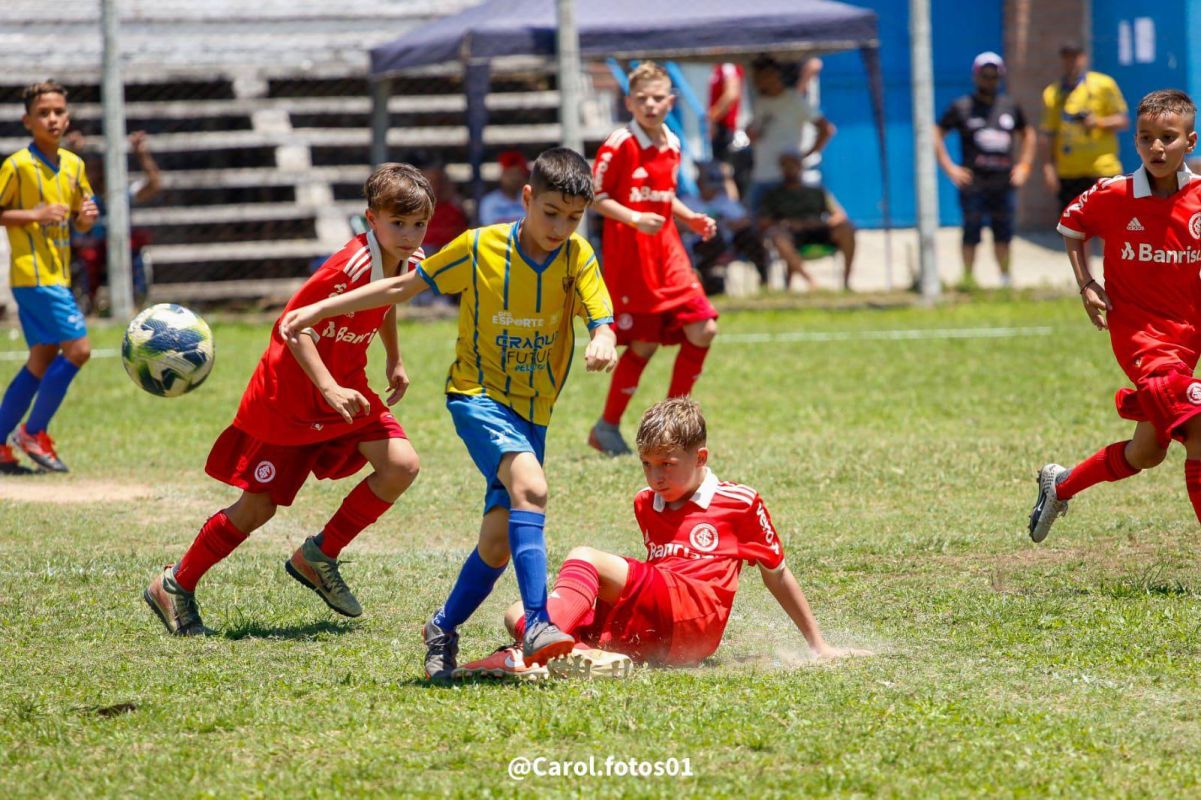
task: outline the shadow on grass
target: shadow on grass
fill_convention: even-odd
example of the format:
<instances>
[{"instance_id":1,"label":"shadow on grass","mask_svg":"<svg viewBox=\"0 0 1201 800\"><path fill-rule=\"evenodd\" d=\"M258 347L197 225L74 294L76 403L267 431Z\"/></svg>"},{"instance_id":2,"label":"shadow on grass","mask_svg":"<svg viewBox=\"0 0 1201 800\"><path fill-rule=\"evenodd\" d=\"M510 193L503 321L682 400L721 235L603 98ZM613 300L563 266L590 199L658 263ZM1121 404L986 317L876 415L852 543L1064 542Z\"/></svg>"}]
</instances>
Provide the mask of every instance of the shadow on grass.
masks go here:
<instances>
[{"instance_id":1,"label":"shadow on grass","mask_svg":"<svg viewBox=\"0 0 1201 800\"><path fill-rule=\"evenodd\" d=\"M332 634L341 635L353 632L357 626L350 622L337 622L326 620L303 625L281 626L269 626L255 621L245 620L226 628L220 635L227 639L234 640L261 638L268 639L298 639L311 638L321 634Z\"/></svg>"},{"instance_id":2,"label":"shadow on grass","mask_svg":"<svg viewBox=\"0 0 1201 800\"><path fill-rule=\"evenodd\" d=\"M409 687L430 690L447 690L472 685L494 687L500 689L508 689L538 686L547 686L565 681L552 679L530 680L504 679L484 676L446 680L436 680L423 677L406 678L397 682L397 687Z\"/></svg>"}]
</instances>

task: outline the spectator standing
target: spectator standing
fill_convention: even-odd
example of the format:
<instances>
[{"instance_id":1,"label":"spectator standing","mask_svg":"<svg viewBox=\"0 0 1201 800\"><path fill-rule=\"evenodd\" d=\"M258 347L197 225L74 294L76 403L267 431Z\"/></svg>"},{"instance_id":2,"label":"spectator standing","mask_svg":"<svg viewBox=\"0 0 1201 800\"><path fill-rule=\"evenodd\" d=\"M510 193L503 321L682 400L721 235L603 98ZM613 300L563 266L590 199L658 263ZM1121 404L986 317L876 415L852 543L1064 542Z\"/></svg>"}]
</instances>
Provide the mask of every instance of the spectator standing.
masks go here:
<instances>
[{"instance_id":1,"label":"spectator standing","mask_svg":"<svg viewBox=\"0 0 1201 800\"><path fill-rule=\"evenodd\" d=\"M1020 106L1008 95L1000 92L1000 85L1005 73L1004 61L996 52L982 52L973 61L972 70L975 92L952 101L935 126L934 146L938 162L957 187L963 216L962 254L965 287L974 287L973 269L976 249L980 242L984 218L988 218L992 230L994 253L1000 270L1002 286L1010 287L1010 243L1013 233L1015 190L1026 182L1032 165L1035 148L1035 137ZM952 131L959 132L962 148L961 164L954 164L948 152L944 138Z\"/></svg>"},{"instance_id":2,"label":"spectator standing","mask_svg":"<svg viewBox=\"0 0 1201 800\"><path fill-rule=\"evenodd\" d=\"M710 131L713 160L726 161L736 132L743 90L744 70L741 65L727 62L714 65L709 84L709 102L707 115Z\"/></svg>"},{"instance_id":3,"label":"spectator standing","mask_svg":"<svg viewBox=\"0 0 1201 800\"><path fill-rule=\"evenodd\" d=\"M498 154L497 161L501 169L498 187L485 195L481 201L478 216L479 225L483 227L494 224L516 221L526 216L521 196L523 187L529 179L530 172L528 162L523 154L516 150L508 150Z\"/></svg>"},{"instance_id":4,"label":"spectator standing","mask_svg":"<svg viewBox=\"0 0 1201 800\"><path fill-rule=\"evenodd\" d=\"M1127 105L1115 81L1108 75L1088 70L1088 56L1078 42L1070 41L1061 45L1062 76L1043 90L1044 109L1041 130L1044 176L1047 187L1057 194L1061 211L1099 178L1121 174L1122 166L1118 156L1117 133L1130 127Z\"/></svg>"}]
</instances>

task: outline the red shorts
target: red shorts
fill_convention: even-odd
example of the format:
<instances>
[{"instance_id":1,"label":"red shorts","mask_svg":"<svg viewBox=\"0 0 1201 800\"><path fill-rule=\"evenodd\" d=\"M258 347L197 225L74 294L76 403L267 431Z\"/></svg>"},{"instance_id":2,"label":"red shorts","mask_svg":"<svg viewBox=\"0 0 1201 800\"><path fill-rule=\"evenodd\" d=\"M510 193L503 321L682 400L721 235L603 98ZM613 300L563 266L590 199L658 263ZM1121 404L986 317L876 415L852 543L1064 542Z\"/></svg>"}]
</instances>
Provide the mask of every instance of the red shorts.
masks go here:
<instances>
[{"instance_id":1,"label":"red shorts","mask_svg":"<svg viewBox=\"0 0 1201 800\"><path fill-rule=\"evenodd\" d=\"M213 478L251 493L266 493L275 504L289 507L310 473L321 479L336 479L353 475L368 462L358 449L360 443L396 438L407 438L403 429L391 413L385 411L374 421L340 438L299 445L281 445L264 442L231 425L218 438L210 451L205 470Z\"/></svg>"},{"instance_id":2,"label":"red shorts","mask_svg":"<svg viewBox=\"0 0 1201 800\"><path fill-rule=\"evenodd\" d=\"M1201 381L1193 376L1192 370L1182 363L1173 369L1153 375L1140 383L1137 389L1123 388L1115 394L1115 404L1120 417L1137 422L1149 422L1154 425L1159 445L1166 448L1172 439L1183 440L1181 428L1186 422L1201 413Z\"/></svg>"},{"instance_id":3,"label":"red shorts","mask_svg":"<svg viewBox=\"0 0 1201 800\"><path fill-rule=\"evenodd\" d=\"M681 344L684 340L683 326L696 322L719 318L718 312L703 293L697 293L679 305L664 311L652 313L618 313L616 320L616 336L618 345L626 345L634 341L652 342L667 345Z\"/></svg>"},{"instance_id":4,"label":"red shorts","mask_svg":"<svg viewBox=\"0 0 1201 800\"><path fill-rule=\"evenodd\" d=\"M594 610L575 631L576 638L586 645L625 654L637 661L656 665L693 666L715 652L724 630L726 620L715 615L701 618L695 612L673 607L671 586L676 577L666 570L639 560L627 558L629 571L624 591L614 604L598 601Z\"/></svg>"}]
</instances>

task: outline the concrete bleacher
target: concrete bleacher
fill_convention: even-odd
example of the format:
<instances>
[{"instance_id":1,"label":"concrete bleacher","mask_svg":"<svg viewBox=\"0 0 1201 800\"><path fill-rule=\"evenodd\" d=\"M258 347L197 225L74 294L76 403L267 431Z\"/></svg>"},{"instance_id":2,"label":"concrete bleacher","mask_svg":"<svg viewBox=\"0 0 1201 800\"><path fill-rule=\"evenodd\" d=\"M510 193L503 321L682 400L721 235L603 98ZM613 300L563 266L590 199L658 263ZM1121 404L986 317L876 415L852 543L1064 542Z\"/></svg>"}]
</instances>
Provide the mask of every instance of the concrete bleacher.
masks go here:
<instances>
[{"instance_id":1,"label":"concrete bleacher","mask_svg":"<svg viewBox=\"0 0 1201 800\"><path fill-rule=\"evenodd\" d=\"M308 273L312 260L335 250L349 235L348 216L361 210L360 189L369 172L370 141L367 54L370 47L396 37L433 17L434 4L409 0L260 0L253 4L221 0L198 3L182 0L129 0L121 5L128 130L146 130L150 148L163 171L163 193L152 205L133 209L133 225L149 230L158 299L285 297ZM74 126L98 141L102 112L99 93L100 33L98 3L75 3L54 10L55 21L43 21L44 3L12 0L0 5L0 152L10 152L28 144L21 124L20 88L28 82L52 76L70 88ZM464 185L471 176L466 161L465 103L457 76L445 72L393 83L388 140L390 157L399 159L418 151L446 163L450 178ZM510 146L532 155L559 141L558 97L552 72L534 65L518 75L497 75L487 102L492 115L484 139L488 157ZM592 101L585 137L595 147L613 126L603 102ZM439 0L437 15L452 13L479 0ZM487 164L484 179L496 180L496 166Z\"/></svg>"}]
</instances>

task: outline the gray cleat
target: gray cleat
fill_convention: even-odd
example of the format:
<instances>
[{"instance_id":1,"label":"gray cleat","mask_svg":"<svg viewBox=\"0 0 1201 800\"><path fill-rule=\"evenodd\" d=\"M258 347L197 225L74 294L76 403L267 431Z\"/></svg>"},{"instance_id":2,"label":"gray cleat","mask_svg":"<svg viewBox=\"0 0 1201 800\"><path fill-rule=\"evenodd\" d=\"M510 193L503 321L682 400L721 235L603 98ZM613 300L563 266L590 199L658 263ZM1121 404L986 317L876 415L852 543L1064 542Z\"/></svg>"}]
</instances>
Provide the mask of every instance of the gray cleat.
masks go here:
<instances>
[{"instance_id":1,"label":"gray cleat","mask_svg":"<svg viewBox=\"0 0 1201 800\"><path fill-rule=\"evenodd\" d=\"M459 637L455 630L447 631L442 629L431 620L423 626L422 633L427 650L425 661L425 672L428 679L435 680L451 680L457 666L458 643Z\"/></svg>"},{"instance_id":2,"label":"gray cleat","mask_svg":"<svg viewBox=\"0 0 1201 800\"><path fill-rule=\"evenodd\" d=\"M173 575L173 565L168 565L146 588L143 595L145 601L161 620L170 634L181 636L207 635L210 631L203 625L194 594L185 590L178 584Z\"/></svg>"},{"instance_id":3,"label":"gray cleat","mask_svg":"<svg viewBox=\"0 0 1201 800\"><path fill-rule=\"evenodd\" d=\"M348 617L359 617L362 613L362 607L341 576L337 560L326 556L317 545L312 537L308 537L285 564L286 571L299 582L314 591L333 611Z\"/></svg>"},{"instance_id":4,"label":"gray cleat","mask_svg":"<svg viewBox=\"0 0 1201 800\"><path fill-rule=\"evenodd\" d=\"M618 425L611 424L603 420L598 420L590 432L588 442L591 447L607 455L612 456L628 455L632 452L622 436Z\"/></svg>"},{"instance_id":5,"label":"gray cleat","mask_svg":"<svg viewBox=\"0 0 1201 800\"><path fill-rule=\"evenodd\" d=\"M1068 501L1057 498L1055 487L1066 478L1070 470L1060 465L1052 463L1044 466L1040 471L1038 478L1039 493L1031 513L1028 526L1030 538L1036 543L1042 542L1048 534L1052 524L1058 517L1066 514L1068 510Z\"/></svg>"},{"instance_id":6,"label":"gray cleat","mask_svg":"<svg viewBox=\"0 0 1201 800\"><path fill-rule=\"evenodd\" d=\"M575 645L574 637L565 633L549 621L539 621L527 627L522 644L522 652L525 664L529 666L543 665L553 658L570 653Z\"/></svg>"}]
</instances>

